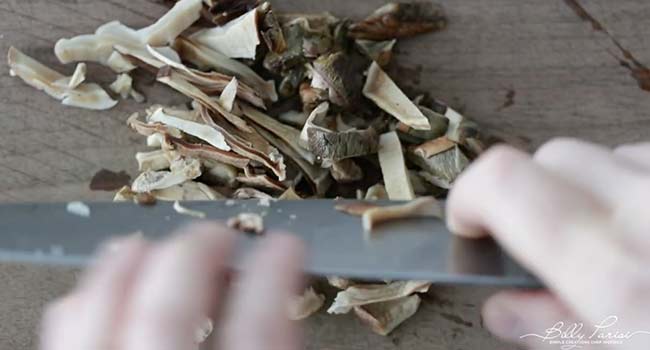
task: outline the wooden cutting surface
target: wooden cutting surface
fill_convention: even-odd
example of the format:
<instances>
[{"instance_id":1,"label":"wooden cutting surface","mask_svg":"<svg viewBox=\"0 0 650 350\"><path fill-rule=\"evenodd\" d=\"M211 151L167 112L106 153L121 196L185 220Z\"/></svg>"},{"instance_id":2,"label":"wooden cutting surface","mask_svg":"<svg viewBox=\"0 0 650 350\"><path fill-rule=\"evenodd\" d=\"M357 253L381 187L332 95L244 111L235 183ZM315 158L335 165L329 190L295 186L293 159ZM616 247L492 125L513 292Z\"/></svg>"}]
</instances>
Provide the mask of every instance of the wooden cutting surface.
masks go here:
<instances>
[{"instance_id":1,"label":"wooden cutting surface","mask_svg":"<svg viewBox=\"0 0 650 350\"><path fill-rule=\"evenodd\" d=\"M650 64L650 7L645 0L584 0L583 5L601 26L583 20L562 0L468 0L443 2L451 23L445 31L402 42L398 45L397 65L390 71L407 91L427 91L485 125L528 138L533 147L555 136L575 136L611 145L650 139L650 91L641 90L642 83L650 90L650 73L637 66L635 78L618 60L624 55L600 29L604 28L642 64ZM111 111L97 112L63 107L56 101L9 76L6 64L3 59L0 63L0 202L109 199L112 193L89 190L90 179L102 168L135 174L134 152L144 148L142 138L126 129L127 114L145 107L132 101L124 101ZM307 323L308 349L507 349L482 328L479 316L480 302L490 293L490 289L437 287L425 302L423 309L390 337L379 337L360 326L352 317L319 315ZM51 50L57 39L91 32L102 23L117 19L136 29L152 22L164 12L165 7L161 2L114 0L5 0L0 3L0 52L6 52L10 44L69 75L75 67L59 65ZM76 274L69 270L5 265L0 268L0 349L32 349L36 347L35 329L41 305L70 287ZM384 2L377 0L356 1L344 0L276 0L276 8L293 12L330 11L340 16L361 17ZM136 74L136 87L147 95L149 103L176 104L186 99L164 87L154 84L151 76ZM92 65L89 70L89 79L108 84L114 77L107 69Z\"/></svg>"}]
</instances>

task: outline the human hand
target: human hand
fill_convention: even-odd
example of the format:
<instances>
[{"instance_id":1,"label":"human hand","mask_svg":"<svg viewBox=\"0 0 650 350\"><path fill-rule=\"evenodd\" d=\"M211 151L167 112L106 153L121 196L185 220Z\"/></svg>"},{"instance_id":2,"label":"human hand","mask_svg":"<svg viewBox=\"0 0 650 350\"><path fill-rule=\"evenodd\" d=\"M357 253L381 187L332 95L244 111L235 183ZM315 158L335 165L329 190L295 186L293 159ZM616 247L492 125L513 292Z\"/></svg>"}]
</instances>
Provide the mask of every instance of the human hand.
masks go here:
<instances>
[{"instance_id":1,"label":"human hand","mask_svg":"<svg viewBox=\"0 0 650 350\"><path fill-rule=\"evenodd\" d=\"M289 301L301 288L301 267L304 250L295 237L279 234L269 235L252 256L232 291L227 291L226 264L231 255L236 233L216 224L203 223L186 226L174 237L161 243L148 242L138 237L122 238L106 245L93 266L88 269L78 286L69 294L49 306L44 317L41 344L41 350L189 350L198 348L194 334L207 315L222 320L217 327L219 335L213 348L248 350L277 349L298 350L300 345L298 325L288 320L287 307Z\"/></svg>"},{"instance_id":2,"label":"human hand","mask_svg":"<svg viewBox=\"0 0 650 350\"><path fill-rule=\"evenodd\" d=\"M506 250L545 283L549 291L504 291L488 299L483 309L484 324L494 334L506 340L536 347L548 346L549 339L544 341L534 336L520 337L532 333L543 335L559 321L564 321L563 331L575 322L584 322L585 326L580 332L588 342L608 332L637 332L622 340L624 349L647 349L650 341L650 319L650 212L647 204L650 197L650 143L618 147L613 151L604 147L572 139L556 139L542 146L532 157L507 146L494 147L472 165L457 181L448 198L447 219L450 230L462 236L477 237L490 233ZM616 323L604 328L595 327L611 316L616 316ZM559 341L559 332L551 330L550 336Z\"/></svg>"}]
</instances>

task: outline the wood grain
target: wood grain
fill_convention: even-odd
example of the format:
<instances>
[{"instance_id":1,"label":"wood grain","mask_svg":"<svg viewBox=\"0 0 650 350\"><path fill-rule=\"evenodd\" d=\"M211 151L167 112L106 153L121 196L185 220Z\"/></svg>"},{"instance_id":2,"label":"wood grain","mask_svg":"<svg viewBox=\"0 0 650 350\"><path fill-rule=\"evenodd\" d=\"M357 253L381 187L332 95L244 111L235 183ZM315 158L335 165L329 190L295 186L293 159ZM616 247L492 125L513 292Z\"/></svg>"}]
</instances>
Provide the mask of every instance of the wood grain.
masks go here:
<instances>
[{"instance_id":1,"label":"wood grain","mask_svg":"<svg viewBox=\"0 0 650 350\"><path fill-rule=\"evenodd\" d=\"M441 1L448 12L450 25L445 31L398 43L398 63L389 70L407 91L427 92L445 101L487 126L527 137L536 146L555 136L574 136L611 145L650 139L650 92L642 90L614 55L621 55L607 37L582 20L561 0ZM90 200L111 198L111 193L90 191L88 187L92 175L102 168L135 174L134 152L143 148L143 139L127 130L125 121L128 114L145 107L132 101L124 101L112 110L99 113L66 107L9 76L3 59L0 66L0 201L45 201L79 199ZM478 305L491 290L463 288L438 288L433 295L443 295L446 301L442 304L429 300L417 316L389 338L376 337L350 317L317 316L307 324L308 349L507 349L492 338L480 326ZM56 39L94 31L100 24L115 19L135 28L147 25L164 12L163 2L115 0L6 0L0 3L0 52L6 52L11 44L67 74L75 67L59 65L51 51ZM70 271L60 271L61 280L46 284L50 291L24 292L41 286L41 278L53 278L41 268L5 266L0 269L3 281L15 281L12 288L2 289L0 333L0 348L30 349L35 347L34 327L39 306L71 284ZM650 65L650 8L644 0L583 0L586 9L641 62ZM292 12L330 11L338 15L360 18L384 2L379 0L354 1L344 0L276 0L275 7ZM136 86L147 95L149 102L172 104L183 102L185 98L160 85L154 85L151 76L138 73ZM91 64L89 76L104 85L115 77L106 69ZM471 323L471 328L453 316L445 318L444 314L457 316Z\"/></svg>"}]
</instances>

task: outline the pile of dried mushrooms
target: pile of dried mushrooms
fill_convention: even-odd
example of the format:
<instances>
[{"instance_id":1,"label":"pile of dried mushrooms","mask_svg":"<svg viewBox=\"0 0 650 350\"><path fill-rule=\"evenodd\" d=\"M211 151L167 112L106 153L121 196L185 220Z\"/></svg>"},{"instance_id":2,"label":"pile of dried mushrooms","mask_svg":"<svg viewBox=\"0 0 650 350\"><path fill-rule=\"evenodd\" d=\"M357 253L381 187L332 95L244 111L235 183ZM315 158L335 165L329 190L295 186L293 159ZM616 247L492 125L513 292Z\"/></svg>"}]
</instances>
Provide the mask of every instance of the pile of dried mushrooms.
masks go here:
<instances>
[{"instance_id":1,"label":"pile of dried mushrooms","mask_svg":"<svg viewBox=\"0 0 650 350\"><path fill-rule=\"evenodd\" d=\"M122 188L115 196L115 201L134 200L141 202L256 198L294 200L317 197L362 199L368 201L342 210L363 216L366 228L392 217L407 215L441 215L434 197L443 196L460 173L489 143L474 123L441 102L423 95L407 96L388 74L397 39L445 28L446 19L440 6L424 2L387 4L359 22L327 14L292 15L275 13L269 3L253 0L180 0L160 19L146 28L134 29L114 20L101 26L93 33L58 40L53 51L61 63L77 63L74 75L66 77L11 47L7 56L11 73L66 105L99 110L112 108L120 98L146 99L133 86L132 72L139 68L153 73L158 81L188 97L188 103L181 106L153 105L128 117L127 126L143 136L151 150L135 154L140 173L131 186ZM428 291L428 282L412 281L366 284L333 277L329 282L341 290L327 312L338 314L352 311L378 334L386 334L416 312L421 300L416 294ZM293 319L305 318L320 308L326 299L310 287L289 310ZM107 66L115 72L115 82L106 89L86 80L86 61ZM411 200L421 196L429 197L410 206L381 209L369 202L376 199ZM239 217L232 224L260 233L261 220ZM191 212L177 204L179 211L201 218L201 213Z\"/></svg>"}]
</instances>

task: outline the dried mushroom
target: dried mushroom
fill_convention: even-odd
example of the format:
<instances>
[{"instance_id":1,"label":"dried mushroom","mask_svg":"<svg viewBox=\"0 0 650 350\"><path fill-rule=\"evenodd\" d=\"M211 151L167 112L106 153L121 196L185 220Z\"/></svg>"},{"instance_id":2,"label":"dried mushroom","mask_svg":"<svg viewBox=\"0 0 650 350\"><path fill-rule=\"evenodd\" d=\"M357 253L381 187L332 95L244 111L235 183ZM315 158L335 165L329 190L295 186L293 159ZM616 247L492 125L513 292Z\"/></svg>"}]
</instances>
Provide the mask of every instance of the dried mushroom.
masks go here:
<instances>
[{"instance_id":1,"label":"dried mushroom","mask_svg":"<svg viewBox=\"0 0 650 350\"><path fill-rule=\"evenodd\" d=\"M61 63L79 63L69 78L43 65L12 47L8 51L9 72L67 105L104 110L117 104L99 85L87 82L85 61L105 65L118 74L109 88L120 97L144 101L144 97L133 89L134 70L141 70L188 98L180 107L154 103L146 109L142 120L137 112L128 117L126 125L145 138L149 150L135 154L140 175L116 193L114 201L131 201L150 206L159 201L173 201L178 213L200 218L205 214L185 208L178 202L191 200L254 199L266 207L275 199L356 198L364 202L337 201L336 209L361 217L367 232L382 222L415 216L442 216L442 209L434 197L443 197L467 164L495 141L494 134L486 135L485 130L447 105L425 95L407 96L382 68L394 60L393 51L400 38L443 28L447 22L440 6L422 2L393 3L385 5L366 18L357 22L327 14L284 14L273 9L270 3L256 0L178 0L164 16L145 28L133 29L116 20L103 24L92 33L61 39L54 45L54 53ZM329 310L336 313L353 311L378 334L386 335L416 311L421 301L415 293L427 290L428 282L402 281L371 285L333 277L329 282L342 290ZM310 288L290 306L292 318L303 318L319 309L325 299ZM228 221L233 228L258 233L264 230L262 216L245 212ZM405 204L382 206L371 201L384 200L411 200ZM196 335L199 343L212 327L206 324ZM289 213L288 220L297 220L297 215Z\"/></svg>"},{"instance_id":2,"label":"dried mushroom","mask_svg":"<svg viewBox=\"0 0 650 350\"><path fill-rule=\"evenodd\" d=\"M76 83L72 84L74 76L67 77L47 67L13 47L10 47L8 54L8 63L11 75L20 77L24 82L33 87L46 93L52 97L60 101L64 105L97 110L103 110L112 108L117 102L111 98L99 85L92 83Z\"/></svg>"},{"instance_id":3,"label":"dried mushroom","mask_svg":"<svg viewBox=\"0 0 650 350\"><path fill-rule=\"evenodd\" d=\"M350 26L349 31L349 35L358 39L365 39L378 41L396 38L408 37L427 32L444 29L447 22L442 8L438 5L428 2L420 2L396 3L387 4L378 9L365 19Z\"/></svg>"},{"instance_id":4,"label":"dried mushroom","mask_svg":"<svg viewBox=\"0 0 650 350\"><path fill-rule=\"evenodd\" d=\"M205 213L200 211L190 209L186 207L182 206L178 200L176 200L173 205L173 209L178 213L184 215L191 216L196 218L203 219L207 216L206 215Z\"/></svg>"}]
</instances>

